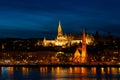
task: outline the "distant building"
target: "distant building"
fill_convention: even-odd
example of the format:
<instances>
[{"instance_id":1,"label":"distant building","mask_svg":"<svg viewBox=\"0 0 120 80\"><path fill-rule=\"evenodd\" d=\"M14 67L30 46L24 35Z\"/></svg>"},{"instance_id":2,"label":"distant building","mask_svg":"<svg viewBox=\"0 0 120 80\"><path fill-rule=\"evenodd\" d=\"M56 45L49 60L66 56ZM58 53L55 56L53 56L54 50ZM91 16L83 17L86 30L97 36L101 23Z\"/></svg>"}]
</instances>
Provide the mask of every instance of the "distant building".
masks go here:
<instances>
[{"instance_id":1,"label":"distant building","mask_svg":"<svg viewBox=\"0 0 120 80\"><path fill-rule=\"evenodd\" d=\"M77 63L81 62L82 63L86 63L87 61L87 56L86 43L86 37L85 28L83 31L82 42L81 46L80 43L76 50L74 54L73 62L77 62Z\"/></svg>"},{"instance_id":2,"label":"distant building","mask_svg":"<svg viewBox=\"0 0 120 80\"><path fill-rule=\"evenodd\" d=\"M43 42L43 46L60 46L64 48L69 47L74 44L78 44L83 40L73 40L71 36L67 36L66 34L63 34L61 24L59 20L58 31L58 33L56 39L54 40L46 40L46 38L44 38Z\"/></svg>"},{"instance_id":3,"label":"distant building","mask_svg":"<svg viewBox=\"0 0 120 80\"><path fill-rule=\"evenodd\" d=\"M75 62L80 63L81 61L81 49L77 48L74 54L73 62Z\"/></svg>"},{"instance_id":4,"label":"distant building","mask_svg":"<svg viewBox=\"0 0 120 80\"><path fill-rule=\"evenodd\" d=\"M3 42L2 45L2 49L5 49L5 46Z\"/></svg>"}]
</instances>

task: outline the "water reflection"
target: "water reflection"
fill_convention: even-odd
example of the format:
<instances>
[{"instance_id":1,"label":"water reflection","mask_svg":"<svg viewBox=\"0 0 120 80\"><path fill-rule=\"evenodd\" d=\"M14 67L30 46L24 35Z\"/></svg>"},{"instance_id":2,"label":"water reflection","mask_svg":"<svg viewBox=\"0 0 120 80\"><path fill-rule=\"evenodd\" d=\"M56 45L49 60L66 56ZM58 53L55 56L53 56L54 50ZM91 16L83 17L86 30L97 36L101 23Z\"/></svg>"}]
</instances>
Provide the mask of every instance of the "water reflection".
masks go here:
<instances>
[{"instance_id":1,"label":"water reflection","mask_svg":"<svg viewBox=\"0 0 120 80\"><path fill-rule=\"evenodd\" d=\"M72 79L77 80L87 80L85 79L90 80L88 79L93 80L110 80L108 79L112 80L119 79L120 73L120 67L0 67L0 80L37 80L46 79L48 78L50 80L56 79L57 80L74 80Z\"/></svg>"},{"instance_id":2,"label":"water reflection","mask_svg":"<svg viewBox=\"0 0 120 80\"><path fill-rule=\"evenodd\" d=\"M22 71L23 75L28 75L29 69L26 67L22 67Z\"/></svg>"},{"instance_id":3,"label":"water reflection","mask_svg":"<svg viewBox=\"0 0 120 80\"><path fill-rule=\"evenodd\" d=\"M91 72L93 72L93 74L96 74L96 67L91 67Z\"/></svg>"},{"instance_id":4,"label":"water reflection","mask_svg":"<svg viewBox=\"0 0 120 80\"><path fill-rule=\"evenodd\" d=\"M1 75L0 76L1 76L0 80L5 79L3 78L8 78L8 80L11 79L13 79L14 70L13 67L1 67Z\"/></svg>"}]
</instances>

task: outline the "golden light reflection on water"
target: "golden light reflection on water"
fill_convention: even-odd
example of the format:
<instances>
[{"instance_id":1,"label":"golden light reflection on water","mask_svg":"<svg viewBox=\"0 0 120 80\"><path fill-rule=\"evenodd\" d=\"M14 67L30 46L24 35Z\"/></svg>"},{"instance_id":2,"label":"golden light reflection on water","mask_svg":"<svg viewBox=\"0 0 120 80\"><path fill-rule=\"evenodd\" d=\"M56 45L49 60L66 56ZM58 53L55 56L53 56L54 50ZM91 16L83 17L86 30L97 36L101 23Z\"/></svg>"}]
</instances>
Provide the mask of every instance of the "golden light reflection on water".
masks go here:
<instances>
[{"instance_id":1,"label":"golden light reflection on water","mask_svg":"<svg viewBox=\"0 0 120 80\"><path fill-rule=\"evenodd\" d=\"M12 67L8 67L8 74L13 74L14 72L14 68Z\"/></svg>"},{"instance_id":2,"label":"golden light reflection on water","mask_svg":"<svg viewBox=\"0 0 120 80\"><path fill-rule=\"evenodd\" d=\"M104 72L104 68L102 66L101 70L101 74L106 74Z\"/></svg>"},{"instance_id":3,"label":"golden light reflection on water","mask_svg":"<svg viewBox=\"0 0 120 80\"><path fill-rule=\"evenodd\" d=\"M120 66L118 69L118 70L120 74Z\"/></svg>"},{"instance_id":4,"label":"golden light reflection on water","mask_svg":"<svg viewBox=\"0 0 120 80\"><path fill-rule=\"evenodd\" d=\"M87 75L87 69L85 67L81 67L82 73L83 75Z\"/></svg>"},{"instance_id":5,"label":"golden light reflection on water","mask_svg":"<svg viewBox=\"0 0 120 80\"><path fill-rule=\"evenodd\" d=\"M119 73L120 75L120 67L118 68L116 68L112 67L111 70L111 74L118 74Z\"/></svg>"},{"instance_id":6,"label":"golden light reflection on water","mask_svg":"<svg viewBox=\"0 0 120 80\"><path fill-rule=\"evenodd\" d=\"M57 67L56 70L57 73L60 73L61 71L60 67Z\"/></svg>"},{"instance_id":7,"label":"golden light reflection on water","mask_svg":"<svg viewBox=\"0 0 120 80\"><path fill-rule=\"evenodd\" d=\"M86 75L90 73L91 74L97 75L98 74L103 74L101 75L110 74L116 74L120 73L120 68L110 67L99 67L101 68L97 67L99 68L95 67L88 68L84 67L70 67L68 70L69 75L70 74L75 73L79 73L83 75ZM62 71L58 69L57 73L59 70L59 72L63 72Z\"/></svg>"},{"instance_id":8,"label":"golden light reflection on water","mask_svg":"<svg viewBox=\"0 0 120 80\"><path fill-rule=\"evenodd\" d=\"M113 66L111 69L111 73L115 73L115 68Z\"/></svg>"},{"instance_id":9,"label":"golden light reflection on water","mask_svg":"<svg viewBox=\"0 0 120 80\"><path fill-rule=\"evenodd\" d=\"M1 67L1 73L5 74L3 73L9 74L13 74L14 73L13 70L14 72L13 67Z\"/></svg>"},{"instance_id":10,"label":"golden light reflection on water","mask_svg":"<svg viewBox=\"0 0 120 80\"><path fill-rule=\"evenodd\" d=\"M26 67L22 67L22 71L23 75L28 75L29 69Z\"/></svg>"},{"instance_id":11,"label":"golden light reflection on water","mask_svg":"<svg viewBox=\"0 0 120 80\"><path fill-rule=\"evenodd\" d=\"M96 67L92 67L91 70L92 73L93 71L93 74L96 74Z\"/></svg>"},{"instance_id":12,"label":"golden light reflection on water","mask_svg":"<svg viewBox=\"0 0 120 80\"><path fill-rule=\"evenodd\" d=\"M75 67L74 70L75 73L81 73L81 68L79 67Z\"/></svg>"},{"instance_id":13,"label":"golden light reflection on water","mask_svg":"<svg viewBox=\"0 0 120 80\"><path fill-rule=\"evenodd\" d=\"M78 73L84 75L88 74L87 73L87 68L83 67L70 67L69 69L69 73Z\"/></svg>"},{"instance_id":14,"label":"golden light reflection on water","mask_svg":"<svg viewBox=\"0 0 120 80\"><path fill-rule=\"evenodd\" d=\"M102 74L102 75L109 74L116 74L120 73L120 68L112 67L99 67L101 68L97 67L93 67L89 68L85 67L70 67L68 71L70 71L68 72L72 74L73 73L79 73L84 76L90 74L95 74L93 75Z\"/></svg>"},{"instance_id":15,"label":"golden light reflection on water","mask_svg":"<svg viewBox=\"0 0 120 80\"><path fill-rule=\"evenodd\" d=\"M14 67L1 67L1 76L0 74L1 77L4 76L8 78L9 79L4 79L7 80L13 80L14 75L13 77L14 71ZM1 80L1 79L0 78L0 80Z\"/></svg>"},{"instance_id":16,"label":"golden light reflection on water","mask_svg":"<svg viewBox=\"0 0 120 80\"><path fill-rule=\"evenodd\" d=\"M73 73L73 70L71 66L69 69L69 73Z\"/></svg>"},{"instance_id":17,"label":"golden light reflection on water","mask_svg":"<svg viewBox=\"0 0 120 80\"><path fill-rule=\"evenodd\" d=\"M108 67L107 70L108 70L108 74L112 73L111 72L110 67Z\"/></svg>"},{"instance_id":18,"label":"golden light reflection on water","mask_svg":"<svg viewBox=\"0 0 120 80\"><path fill-rule=\"evenodd\" d=\"M52 71L51 69L52 73L60 73L64 70L60 67L55 67L57 68L53 67L52 66Z\"/></svg>"},{"instance_id":19,"label":"golden light reflection on water","mask_svg":"<svg viewBox=\"0 0 120 80\"><path fill-rule=\"evenodd\" d=\"M40 72L48 72L48 67L40 67L39 71L40 69Z\"/></svg>"},{"instance_id":20,"label":"golden light reflection on water","mask_svg":"<svg viewBox=\"0 0 120 80\"><path fill-rule=\"evenodd\" d=\"M64 76L68 74L69 72L68 73L68 68L57 67L56 70L56 74L59 75Z\"/></svg>"},{"instance_id":21,"label":"golden light reflection on water","mask_svg":"<svg viewBox=\"0 0 120 80\"><path fill-rule=\"evenodd\" d=\"M54 73L55 72L55 68L53 66L51 72Z\"/></svg>"},{"instance_id":22,"label":"golden light reflection on water","mask_svg":"<svg viewBox=\"0 0 120 80\"><path fill-rule=\"evenodd\" d=\"M119 68L115 67L102 67L100 68L101 70L100 71L102 75L107 74L118 74L119 72Z\"/></svg>"},{"instance_id":23,"label":"golden light reflection on water","mask_svg":"<svg viewBox=\"0 0 120 80\"><path fill-rule=\"evenodd\" d=\"M47 75L47 77L51 75L51 77L54 77L58 79L58 80L62 80L64 77L66 80L66 77L72 80L87 80L85 79L89 80L88 76L90 76L91 77L92 75L92 80L96 80L98 79L97 76L99 77L98 75L102 76L101 80L102 79L103 80L107 80L104 78L104 74L107 78L108 77L112 77L111 75L113 75L114 78L115 77L117 77L115 76L120 74L120 67L43 67L35 68L21 67L17 68L13 67L1 67L0 70L1 74L0 76L4 76L8 78L4 80L13 80L15 71L17 75L17 71L23 72L22 73L22 75L29 77L30 77L29 73L31 73L37 70L41 73L39 74L44 73L46 73L42 76L46 77ZM109 75L109 76L108 75L107 77L106 74ZM48 73L49 71L50 73L50 74ZM114 80L113 78L112 80Z\"/></svg>"}]
</instances>

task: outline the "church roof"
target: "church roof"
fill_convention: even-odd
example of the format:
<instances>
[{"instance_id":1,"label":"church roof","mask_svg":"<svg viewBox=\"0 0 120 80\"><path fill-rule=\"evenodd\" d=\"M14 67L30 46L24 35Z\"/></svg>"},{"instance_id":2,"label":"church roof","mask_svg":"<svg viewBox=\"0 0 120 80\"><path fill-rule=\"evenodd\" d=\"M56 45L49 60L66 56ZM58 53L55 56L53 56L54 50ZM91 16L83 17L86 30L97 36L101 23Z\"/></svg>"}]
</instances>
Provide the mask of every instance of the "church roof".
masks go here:
<instances>
[{"instance_id":1,"label":"church roof","mask_svg":"<svg viewBox=\"0 0 120 80\"><path fill-rule=\"evenodd\" d=\"M77 48L74 54L74 57L80 57L80 52L78 48Z\"/></svg>"},{"instance_id":2,"label":"church roof","mask_svg":"<svg viewBox=\"0 0 120 80\"><path fill-rule=\"evenodd\" d=\"M58 33L61 34L62 34L62 29L60 21L59 22L58 29Z\"/></svg>"}]
</instances>

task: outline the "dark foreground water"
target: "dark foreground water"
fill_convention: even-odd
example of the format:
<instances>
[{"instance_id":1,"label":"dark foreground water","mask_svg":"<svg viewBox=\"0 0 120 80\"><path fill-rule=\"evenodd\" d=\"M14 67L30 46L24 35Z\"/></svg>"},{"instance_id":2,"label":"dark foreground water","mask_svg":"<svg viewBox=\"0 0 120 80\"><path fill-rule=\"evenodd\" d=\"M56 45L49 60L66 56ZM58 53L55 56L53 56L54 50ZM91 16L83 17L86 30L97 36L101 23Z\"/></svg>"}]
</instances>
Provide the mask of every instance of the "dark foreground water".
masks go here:
<instances>
[{"instance_id":1,"label":"dark foreground water","mask_svg":"<svg viewBox=\"0 0 120 80\"><path fill-rule=\"evenodd\" d=\"M119 68L117 67L0 67L0 80L120 80L120 66Z\"/></svg>"}]
</instances>

